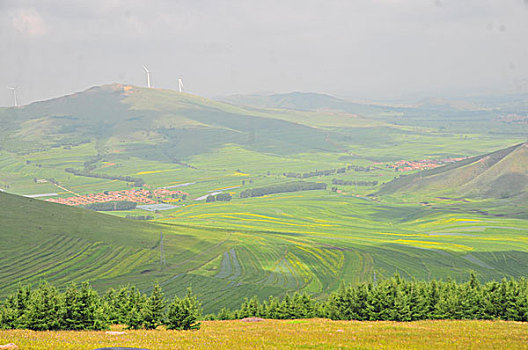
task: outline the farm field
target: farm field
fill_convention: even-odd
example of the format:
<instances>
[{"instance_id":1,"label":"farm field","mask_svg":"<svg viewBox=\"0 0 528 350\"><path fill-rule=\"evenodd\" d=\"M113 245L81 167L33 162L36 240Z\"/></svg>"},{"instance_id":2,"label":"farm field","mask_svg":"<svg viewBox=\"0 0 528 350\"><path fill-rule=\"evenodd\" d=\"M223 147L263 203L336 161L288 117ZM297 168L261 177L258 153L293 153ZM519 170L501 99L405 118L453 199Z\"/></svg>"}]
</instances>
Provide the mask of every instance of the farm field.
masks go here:
<instances>
[{"instance_id":1,"label":"farm field","mask_svg":"<svg viewBox=\"0 0 528 350\"><path fill-rule=\"evenodd\" d=\"M455 321L381 322L333 321L322 319L310 319L306 320L265 320L261 322L225 321L204 321L199 331L168 331L164 330L144 331L123 330L124 334L112 335L102 331L58 331L39 332L23 330L0 331L0 344L11 343L17 344L22 349L42 350L53 349L61 350L71 349L81 350L109 346L118 346L141 347L156 350L181 348L190 349L269 349L293 349L297 348L316 349L479 349L526 349L528 340L528 325L523 323L496 321ZM114 331L123 331L117 327Z\"/></svg>"}]
</instances>

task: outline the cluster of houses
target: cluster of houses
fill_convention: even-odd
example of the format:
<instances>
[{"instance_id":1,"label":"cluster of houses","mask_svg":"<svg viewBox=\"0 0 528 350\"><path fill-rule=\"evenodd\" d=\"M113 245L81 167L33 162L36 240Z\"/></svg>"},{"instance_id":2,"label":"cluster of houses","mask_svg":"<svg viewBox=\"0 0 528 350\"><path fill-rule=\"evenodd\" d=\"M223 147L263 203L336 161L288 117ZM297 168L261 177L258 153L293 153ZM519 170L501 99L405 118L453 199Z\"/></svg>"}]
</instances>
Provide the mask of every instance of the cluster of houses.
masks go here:
<instances>
[{"instance_id":1,"label":"cluster of houses","mask_svg":"<svg viewBox=\"0 0 528 350\"><path fill-rule=\"evenodd\" d=\"M441 159L437 160L429 159L414 161L409 161L401 160L387 166L388 168L392 168L399 172L403 172L417 170L421 170L439 167L449 163L453 163L465 159L467 159L463 157L458 158L449 158Z\"/></svg>"},{"instance_id":2,"label":"cluster of houses","mask_svg":"<svg viewBox=\"0 0 528 350\"><path fill-rule=\"evenodd\" d=\"M98 203L114 201L128 201L146 204L155 204L161 201L171 201L172 199L189 195L186 193L178 190L162 189L153 190L139 189L115 191L105 191L100 193L90 194L65 198L51 198L46 200L48 201L73 206L85 205L94 203Z\"/></svg>"}]
</instances>

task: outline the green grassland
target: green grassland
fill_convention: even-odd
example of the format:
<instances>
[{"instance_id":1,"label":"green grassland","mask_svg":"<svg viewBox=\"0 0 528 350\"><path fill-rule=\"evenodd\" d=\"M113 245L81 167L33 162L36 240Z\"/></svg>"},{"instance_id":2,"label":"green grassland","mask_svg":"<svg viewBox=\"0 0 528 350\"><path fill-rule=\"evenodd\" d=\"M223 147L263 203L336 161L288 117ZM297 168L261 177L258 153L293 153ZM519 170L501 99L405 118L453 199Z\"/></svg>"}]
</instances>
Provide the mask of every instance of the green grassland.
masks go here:
<instances>
[{"instance_id":1,"label":"green grassland","mask_svg":"<svg viewBox=\"0 0 528 350\"><path fill-rule=\"evenodd\" d=\"M416 177L428 183L428 171L402 177L388 166L396 160L438 159L455 156L478 156L524 142L516 125L501 124L499 133L487 132L498 123L493 117L502 111L457 111L429 107L418 109L353 104L315 96L295 96L294 101L283 98L240 106L167 90L130 87L114 84L20 108L0 109L0 120L5 126L0 131L0 188L17 195L56 193L60 197L133 188L126 181L73 175L64 170L70 168L106 176L127 176L144 179L146 189L182 185L178 189L189 193L188 199L173 203L178 207L153 213L139 209L102 214L0 192L0 265L0 296L11 292L19 283L32 284L44 279L63 287L67 282L89 280L99 290L130 283L147 292L156 279L170 295L182 293L191 285L208 312L239 305L244 297L278 295L301 290L323 297L344 282L370 281L397 272L407 278L453 278L464 281L472 271L484 280L523 276L528 273L528 226L526 208L511 200L493 192L486 198L471 197L471 188L485 188L485 182L474 182L462 199L424 187L408 189L399 184ZM346 167L347 171L304 179L328 184L327 190L276 194L255 198L238 198L242 190L293 181L283 173L306 173ZM194 199L219 190L233 194L233 201L209 203ZM164 231L165 266L160 264L160 231ZM124 219L128 215L153 215L155 220L144 221ZM520 166L526 158L522 153L508 167ZM332 185L334 178L357 183L353 185ZM370 172L349 170L349 166L373 167ZM474 129L462 127L459 120L480 125ZM357 186L362 181L379 181L376 186ZM489 184L508 171L489 176ZM446 123L432 122L440 113Z\"/></svg>"}]
</instances>

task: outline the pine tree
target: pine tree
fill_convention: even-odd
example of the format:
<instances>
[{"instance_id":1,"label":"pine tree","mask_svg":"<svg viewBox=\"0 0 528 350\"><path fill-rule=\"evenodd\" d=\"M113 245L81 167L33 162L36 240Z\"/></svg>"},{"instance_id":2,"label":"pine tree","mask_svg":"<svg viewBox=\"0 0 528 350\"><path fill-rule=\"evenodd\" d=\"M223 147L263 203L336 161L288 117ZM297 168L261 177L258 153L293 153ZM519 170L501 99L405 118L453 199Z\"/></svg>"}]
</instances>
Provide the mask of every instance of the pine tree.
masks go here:
<instances>
[{"instance_id":1,"label":"pine tree","mask_svg":"<svg viewBox=\"0 0 528 350\"><path fill-rule=\"evenodd\" d=\"M131 286L133 287L127 288L126 301L122 311L127 312L124 316L124 323L127 325L128 329L138 329L143 327L143 312L146 302L146 298L144 294L137 290L135 286Z\"/></svg>"},{"instance_id":2,"label":"pine tree","mask_svg":"<svg viewBox=\"0 0 528 350\"><path fill-rule=\"evenodd\" d=\"M234 319L233 315L231 311L225 307L223 307L218 314L216 318L218 320L229 320Z\"/></svg>"},{"instance_id":3,"label":"pine tree","mask_svg":"<svg viewBox=\"0 0 528 350\"><path fill-rule=\"evenodd\" d=\"M119 319L119 314L118 312L119 308L117 305L117 293L115 289L111 288L106 291L106 292L102 298L102 305L109 324L118 324L120 320Z\"/></svg>"},{"instance_id":4,"label":"pine tree","mask_svg":"<svg viewBox=\"0 0 528 350\"><path fill-rule=\"evenodd\" d=\"M24 316L27 310L31 293L31 288L28 286L22 286L20 285L15 294L9 296L0 307L0 328L7 329L24 328L25 326L24 322L25 318Z\"/></svg>"},{"instance_id":5,"label":"pine tree","mask_svg":"<svg viewBox=\"0 0 528 350\"><path fill-rule=\"evenodd\" d=\"M421 282L417 282L414 280L407 286L407 291L409 294L410 311L411 321L427 319L428 307L426 299L427 293L426 287L428 283Z\"/></svg>"},{"instance_id":6,"label":"pine tree","mask_svg":"<svg viewBox=\"0 0 528 350\"><path fill-rule=\"evenodd\" d=\"M240 308L239 312L239 316L240 318L261 316L262 312L261 313L261 308L259 304L258 298L255 296L250 299L246 298L245 299Z\"/></svg>"},{"instance_id":7,"label":"pine tree","mask_svg":"<svg viewBox=\"0 0 528 350\"><path fill-rule=\"evenodd\" d=\"M127 325L127 329L138 329L142 328L143 324L143 321L140 309L135 305L133 305L130 310L127 317L126 316L125 324Z\"/></svg>"},{"instance_id":8,"label":"pine tree","mask_svg":"<svg viewBox=\"0 0 528 350\"><path fill-rule=\"evenodd\" d=\"M268 300L263 303L263 317L271 319L277 319L279 316L278 311L280 303L280 300L276 297L270 296Z\"/></svg>"},{"instance_id":9,"label":"pine tree","mask_svg":"<svg viewBox=\"0 0 528 350\"><path fill-rule=\"evenodd\" d=\"M391 315L390 319L396 321L412 321L411 305L410 298L411 294L405 289L398 288L395 293L393 311Z\"/></svg>"},{"instance_id":10,"label":"pine tree","mask_svg":"<svg viewBox=\"0 0 528 350\"><path fill-rule=\"evenodd\" d=\"M63 328L70 330L95 330L106 329L108 322L105 316L99 296L91 287L87 282L83 282L79 290L76 284L72 283L66 290L64 294L64 301L65 307Z\"/></svg>"},{"instance_id":11,"label":"pine tree","mask_svg":"<svg viewBox=\"0 0 528 350\"><path fill-rule=\"evenodd\" d=\"M298 318L310 318L315 316L315 309L314 302L309 295L305 293L301 294L295 293L293 297L293 302L292 300L293 308L293 317Z\"/></svg>"},{"instance_id":12,"label":"pine tree","mask_svg":"<svg viewBox=\"0 0 528 350\"><path fill-rule=\"evenodd\" d=\"M34 330L57 330L61 329L63 325L62 323L64 312L64 303L63 298L56 288L46 282L44 282L31 294L27 311L24 316L25 321L24 323L27 328Z\"/></svg>"},{"instance_id":13,"label":"pine tree","mask_svg":"<svg viewBox=\"0 0 528 350\"><path fill-rule=\"evenodd\" d=\"M17 307L16 306L16 301L15 297L11 294L0 306L0 329L15 329L19 327Z\"/></svg>"},{"instance_id":14,"label":"pine tree","mask_svg":"<svg viewBox=\"0 0 528 350\"><path fill-rule=\"evenodd\" d=\"M167 329L186 330L200 329L200 323L196 321L201 315L201 305L193 294L189 287L187 294L184 298L175 297L173 301L169 306L166 322Z\"/></svg>"},{"instance_id":15,"label":"pine tree","mask_svg":"<svg viewBox=\"0 0 528 350\"><path fill-rule=\"evenodd\" d=\"M457 286L455 282L449 280L445 283L442 282L439 295L438 302L435 306L434 316L438 319L456 319L458 310L459 302L459 294Z\"/></svg>"},{"instance_id":16,"label":"pine tree","mask_svg":"<svg viewBox=\"0 0 528 350\"><path fill-rule=\"evenodd\" d=\"M113 302L115 309L118 323L126 323L128 315L131 310L131 305L130 296L133 291L130 286L126 286L128 287L123 287L119 290L115 296L115 300Z\"/></svg>"},{"instance_id":17,"label":"pine tree","mask_svg":"<svg viewBox=\"0 0 528 350\"><path fill-rule=\"evenodd\" d=\"M166 305L164 295L160 286L158 283L154 283L153 290L149 298L148 298L142 311L142 320L143 324L146 329L156 329L159 325L163 324L163 319L165 311Z\"/></svg>"}]
</instances>

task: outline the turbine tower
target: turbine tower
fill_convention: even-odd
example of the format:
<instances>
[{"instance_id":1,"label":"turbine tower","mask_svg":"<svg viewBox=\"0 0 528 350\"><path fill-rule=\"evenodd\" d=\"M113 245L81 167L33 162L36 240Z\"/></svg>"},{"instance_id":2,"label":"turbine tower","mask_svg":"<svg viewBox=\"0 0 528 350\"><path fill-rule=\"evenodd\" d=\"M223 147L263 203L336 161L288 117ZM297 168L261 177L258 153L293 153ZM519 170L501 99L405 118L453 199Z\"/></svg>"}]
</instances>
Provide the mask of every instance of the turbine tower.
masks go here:
<instances>
[{"instance_id":1,"label":"turbine tower","mask_svg":"<svg viewBox=\"0 0 528 350\"><path fill-rule=\"evenodd\" d=\"M17 87L6 87L11 90L12 90L13 94L14 102L14 107L18 107L18 102L16 92Z\"/></svg>"},{"instance_id":2,"label":"turbine tower","mask_svg":"<svg viewBox=\"0 0 528 350\"><path fill-rule=\"evenodd\" d=\"M145 71L147 74L147 87L149 88L151 87L150 78L150 72L145 65L143 67Z\"/></svg>"},{"instance_id":3,"label":"turbine tower","mask_svg":"<svg viewBox=\"0 0 528 350\"><path fill-rule=\"evenodd\" d=\"M181 78L178 79L178 84L179 92L182 93L183 89L183 82Z\"/></svg>"}]
</instances>

